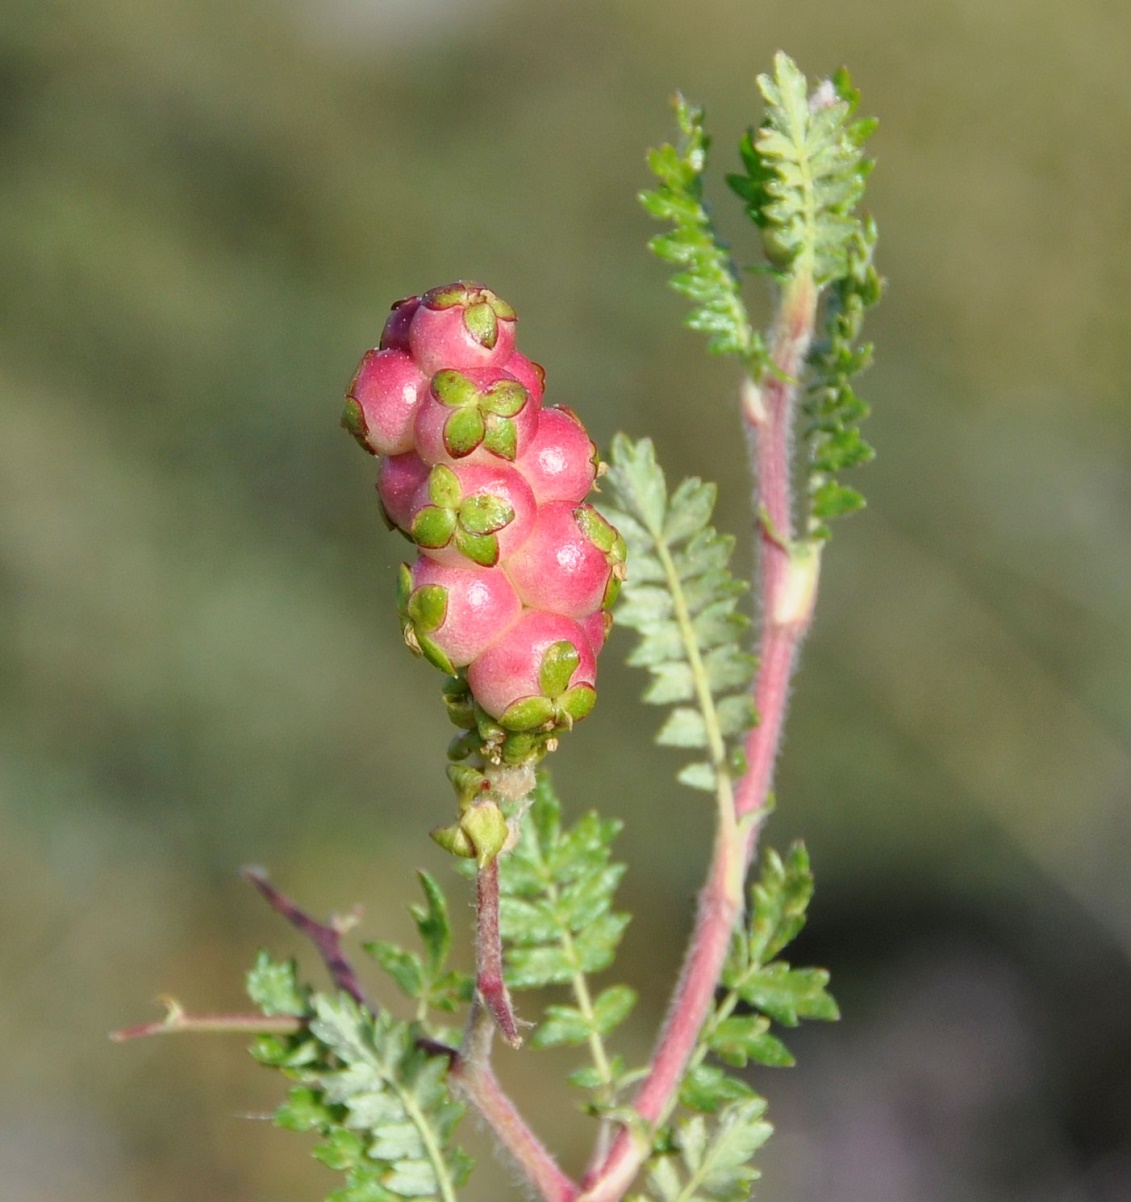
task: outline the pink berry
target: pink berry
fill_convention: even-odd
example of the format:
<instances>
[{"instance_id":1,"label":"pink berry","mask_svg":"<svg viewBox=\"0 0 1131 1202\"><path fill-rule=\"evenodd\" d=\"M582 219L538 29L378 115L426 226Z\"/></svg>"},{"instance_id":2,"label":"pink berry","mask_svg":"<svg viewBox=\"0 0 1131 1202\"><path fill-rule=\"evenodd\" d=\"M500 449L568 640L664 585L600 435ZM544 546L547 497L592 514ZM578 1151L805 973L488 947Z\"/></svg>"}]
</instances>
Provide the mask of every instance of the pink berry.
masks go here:
<instances>
[{"instance_id":1,"label":"pink berry","mask_svg":"<svg viewBox=\"0 0 1131 1202\"><path fill-rule=\"evenodd\" d=\"M395 349L409 353L409 328L413 317L419 307L420 297L413 296L395 302L389 317L386 321L379 344L380 349Z\"/></svg>"},{"instance_id":2,"label":"pink berry","mask_svg":"<svg viewBox=\"0 0 1131 1202\"><path fill-rule=\"evenodd\" d=\"M472 282L458 281L450 285L429 290L422 297L409 329L409 344L413 356L422 370L429 376L444 368L477 369L503 366L514 350L516 317L513 308L489 289Z\"/></svg>"},{"instance_id":3,"label":"pink berry","mask_svg":"<svg viewBox=\"0 0 1131 1202\"><path fill-rule=\"evenodd\" d=\"M447 368L436 373L418 408L415 421L416 447L422 458L431 463L514 461L532 440L536 431L539 411L525 387L509 373L500 369L470 370L463 371Z\"/></svg>"},{"instance_id":4,"label":"pink berry","mask_svg":"<svg viewBox=\"0 0 1131 1202\"><path fill-rule=\"evenodd\" d=\"M553 407L540 410L537 431L515 464L525 476L539 504L555 501L582 502L594 484L598 462L596 448L579 419L568 408Z\"/></svg>"},{"instance_id":5,"label":"pink berry","mask_svg":"<svg viewBox=\"0 0 1131 1202\"><path fill-rule=\"evenodd\" d=\"M615 598L624 575L625 543L618 533L591 505L576 505L571 502L552 502L540 507L533 529L519 551L506 561L505 567L524 603L532 608L549 610L575 618L581 618L601 608L607 608Z\"/></svg>"},{"instance_id":6,"label":"pink berry","mask_svg":"<svg viewBox=\"0 0 1131 1202\"><path fill-rule=\"evenodd\" d=\"M472 662L468 670L468 682L475 700L487 713L512 729L534 729L548 722L576 720L588 713L595 699L596 662L588 637L578 623L560 614L528 609L501 637Z\"/></svg>"},{"instance_id":7,"label":"pink berry","mask_svg":"<svg viewBox=\"0 0 1131 1202\"><path fill-rule=\"evenodd\" d=\"M421 487L427 479L430 469L416 453L412 451L382 459L378 469L377 490L387 522L407 534L415 511L413 502Z\"/></svg>"},{"instance_id":8,"label":"pink berry","mask_svg":"<svg viewBox=\"0 0 1131 1202\"><path fill-rule=\"evenodd\" d=\"M428 381L407 353L392 349L373 349L364 356L348 391L343 423L366 449L377 455L398 455L415 449L414 419L421 400L428 393Z\"/></svg>"},{"instance_id":9,"label":"pink berry","mask_svg":"<svg viewBox=\"0 0 1131 1202\"><path fill-rule=\"evenodd\" d=\"M502 462L491 464L460 463L434 466L415 494L408 531L423 553L438 562L459 566L493 566L520 548L533 527L537 508L533 495L521 473Z\"/></svg>"},{"instance_id":10,"label":"pink berry","mask_svg":"<svg viewBox=\"0 0 1131 1202\"><path fill-rule=\"evenodd\" d=\"M399 603L405 641L450 675L483 653L515 624L522 611L517 595L501 569L449 566L421 556L412 567L402 566Z\"/></svg>"},{"instance_id":11,"label":"pink berry","mask_svg":"<svg viewBox=\"0 0 1131 1202\"><path fill-rule=\"evenodd\" d=\"M541 366L516 351L507 359L506 370L520 381L530 394L532 399L536 406L541 404L545 386L545 371Z\"/></svg>"}]
</instances>

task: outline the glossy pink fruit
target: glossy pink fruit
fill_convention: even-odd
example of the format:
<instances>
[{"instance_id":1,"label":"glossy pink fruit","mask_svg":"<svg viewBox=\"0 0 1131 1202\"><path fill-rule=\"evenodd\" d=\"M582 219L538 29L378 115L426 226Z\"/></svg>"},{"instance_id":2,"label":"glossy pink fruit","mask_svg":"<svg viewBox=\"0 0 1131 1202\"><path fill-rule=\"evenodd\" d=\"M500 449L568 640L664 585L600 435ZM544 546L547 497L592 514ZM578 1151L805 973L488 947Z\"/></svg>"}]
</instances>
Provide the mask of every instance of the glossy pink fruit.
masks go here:
<instances>
[{"instance_id":1,"label":"glossy pink fruit","mask_svg":"<svg viewBox=\"0 0 1131 1202\"><path fill-rule=\"evenodd\" d=\"M434 664L449 672L468 664L487 650L513 627L522 612L521 604L509 581L499 568L451 567L421 556L412 567L403 569L400 608L406 641L420 649Z\"/></svg>"},{"instance_id":2,"label":"glossy pink fruit","mask_svg":"<svg viewBox=\"0 0 1131 1202\"><path fill-rule=\"evenodd\" d=\"M607 608L615 598L624 575L625 546L619 534L590 505L576 505L570 502L552 502L540 507L533 529L520 550L504 564L524 604L532 608L557 612L573 618L582 618L601 608Z\"/></svg>"},{"instance_id":3,"label":"glossy pink fruit","mask_svg":"<svg viewBox=\"0 0 1131 1202\"><path fill-rule=\"evenodd\" d=\"M599 656L604 644L613 625L613 614L608 610L601 609L579 620L579 624L589 637L591 647L595 656Z\"/></svg>"},{"instance_id":4,"label":"glossy pink fruit","mask_svg":"<svg viewBox=\"0 0 1131 1202\"><path fill-rule=\"evenodd\" d=\"M430 290L423 294L409 329L409 344L413 356L425 374L430 375L444 368L477 369L503 366L514 350L516 320L514 310L491 290L473 282L458 281L452 284Z\"/></svg>"},{"instance_id":5,"label":"glossy pink fruit","mask_svg":"<svg viewBox=\"0 0 1131 1202\"><path fill-rule=\"evenodd\" d=\"M364 356L347 394L343 423L366 449L377 455L397 455L413 450L415 445L414 421L421 399L427 395L429 382L406 352L392 349L373 349Z\"/></svg>"},{"instance_id":6,"label":"glossy pink fruit","mask_svg":"<svg viewBox=\"0 0 1131 1202\"><path fill-rule=\"evenodd\" d=\"M546 702L560 700L568 694L593 693L596 677L596 662L588 637L578 623L559 614L527 609L507 632L472 662L468 670L468 681L475 701L494 718L501 719L517 703L540 699ZM577 662L571 671L561 671L562 650ZM552 706L542 706L545 713L552 714ZM591 708L592 698L585 702Z\"/></svg>"},{"instance_id":7,"label":"glossy pink fruit","mask_svg":"<svg viewBox=\"0 0 1131 1202\"><path fill-rule=\"evenodd\" d=\"M579 419L569 409L552 407L540 410L537 429L516 463L525 476L539 504L554 501L582 502L589 493L595 480L598 459L596 448Z\"/></svg>"}]
</instances>

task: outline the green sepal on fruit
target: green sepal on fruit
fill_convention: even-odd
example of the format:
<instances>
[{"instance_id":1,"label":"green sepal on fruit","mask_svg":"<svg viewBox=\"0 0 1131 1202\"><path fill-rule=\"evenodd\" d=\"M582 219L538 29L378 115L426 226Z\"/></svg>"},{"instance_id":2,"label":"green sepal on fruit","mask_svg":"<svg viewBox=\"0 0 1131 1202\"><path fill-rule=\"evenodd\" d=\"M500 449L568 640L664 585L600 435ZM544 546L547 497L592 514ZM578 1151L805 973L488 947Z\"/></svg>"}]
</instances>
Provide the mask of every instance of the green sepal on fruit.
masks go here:
<instances>
[{"instance_id":1,"label":"green sepal on fruit","mask_svg":"<svg viewBox=\"0 0 1131 1202\"><path fill-rule=\"evenodd\" d=\"M447 615L448 594L446 589L438 585L424 585L413 590L411 572L408 566L402 564L398 576L398 607L404 641L409 648L449 675L455 675L455 669L448 657L430 636L442 625Z\"/></svg>"},{"instance_id":2,"label":"green sepal on fruit","mask_svg":"<svg viewBox=\"0 0 1131 1202\"><path fill-rule=\"evenodd\" d=\"M464 458L483 445L494 455L510 461L515 459L517 451L517 434L512 420L528 404L529 394L526 388L516 380L507 378L497 379L481 386L462 372L454 369L444 369L432 377L431 392L436 401L454 411L444 420L442 437L445 450L456 460Z\"/></svg>"},{"instance_id":3,"label":"green sepal on fruit","mask_svg":"<svg viewBox=\"0 0 1131 1202\"><path fill-rule=\"evenodd\" d=\"M353 397L346 397L340 421L341 427L347 431L368 454L373 453L366 440L367 428L363 411L359 403Z\"/></svg>"},{"instance_id":4,"label":"green sepal on fruit","mask_svg":"<svg viewBox=\"0 0 1131 1202\"><path fill-rule=\"evenodd\" d=\"M456 794L462 812L466 810L490 785L484 774L476 769L466 765L453 763L448 765L447 772L448 778Z\"/></svg>"}]
</instances>

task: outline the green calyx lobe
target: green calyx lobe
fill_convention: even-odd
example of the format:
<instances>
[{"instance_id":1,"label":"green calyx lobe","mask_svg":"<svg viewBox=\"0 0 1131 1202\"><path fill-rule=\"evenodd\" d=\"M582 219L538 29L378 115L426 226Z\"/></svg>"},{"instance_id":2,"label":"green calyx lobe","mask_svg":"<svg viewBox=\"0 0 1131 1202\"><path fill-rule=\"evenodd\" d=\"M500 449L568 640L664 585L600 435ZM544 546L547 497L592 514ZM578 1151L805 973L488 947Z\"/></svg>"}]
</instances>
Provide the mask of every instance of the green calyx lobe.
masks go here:
<instances>
[{"instance_id":1,"label":"green calyx lobe","mask_svg":"<svg viewBox=\"0 0 1131 1202\"><path fill-rule=\"evenodd\" d=\"M346 397L340 421L341 426L352 436L367 453L374 454L366 439L367 433L367 427L362 409L358 402L351 396Z\"/></svg>"},{"instance_id":2,"label":"green calyx lobe","mask_svg":"<svg viewBox=\"0 0 1131 1202\"><path fill-rule=\"evenodd\" d=\"M440 846L454 855L475 860L481 868L499 856L509 837L509 829L505 817L497 804L490 801L481 801L470 805L465 809L457 823L431 831L429 836Z\"/></svg>"},{"instance_id":3,"label":"green calyx lobe","mask_svg":"<svg viewBox=\"0 0 1131 1202\"><path fill-rule=\"evenodd\" d=\"M626 576L627 546L619 531L592 506L583 505L574 510L573 516L585 537L604 554L610 566L610 575L602 596L602 608L609 609L619 596L621 585Z\"/></svg>"},{"instance_id":4,"label":"green calyx lobe","mask_svg":"<svg viewBox=\"0 0 1131 1202\"><path fill-rule=\"evenodd\" d=\"M550 645L544 654L539 673L539 684L547 698L556 698L568 688L570 679L580 663L579 653L572 643L566 640L561 640Z\"/></svg>"},{"instance_id":5,"label":"green calyx lobe","mask_svg":"<svg viewBox=\"0 0 1131 1202\"><path fill-rule=\"evenodd\" d=\"M570 681L580 662L580 656L574 645L566 639L552 644L545 652L539 671L539 685L542 695L523 698L509 706L499 719L500 727L513 732L549 731L560 728L567 729L590 713L596 703L596 691L590 684L582 683L570 688Z\"/></svg>"},{"instance_id":6,"label":"green calyx lobe","mask_svg":"<svg viewBox=\"0 0 1131 1202\"><path fill-rule=\"evenodd\" d=\"M398 577L398 609L401 618L403 639L409 648L449 675L454 675L455 669L448 657L430 636L443 624L447 614L448 590L441 585L423 585L413 591L410 570L403 564Z\"/></svg>"},{"instance_id":7,"label":"green calyx lobe","mask_svg":"<svg viewBox=\"0 0 1131 1202\"><path fill-rule=\"evenodd\" d=\"M454 410L445 422L443 436L445 448L455 460L471 454L481 443L500 458L512 460L516 457L516 434L511 419L522 411L530 398L526 388L515 379L501 379L481 388L465 375L454 369L444 369L433 376L431 386L432 395L441 404Z\"/></svg>"},{"instance_id":8,"label":"green calyx lobe","mask_svg":"<svg viewBox=\"0 0 1131 1202\"><path fill-rule=\"evenodd\" d=\"M458 551L479 566L490 567L498 563L499 553L497 534L514 520L515 511L508 501L488 493L478 493L463 499L458 479L451 469L443 465L436 465L430 474L428 484L429 497L433 503L421 509L413 519L410 530L413 541L422 548L437 549L453 544Z\"/></svg>"}]
</instances>

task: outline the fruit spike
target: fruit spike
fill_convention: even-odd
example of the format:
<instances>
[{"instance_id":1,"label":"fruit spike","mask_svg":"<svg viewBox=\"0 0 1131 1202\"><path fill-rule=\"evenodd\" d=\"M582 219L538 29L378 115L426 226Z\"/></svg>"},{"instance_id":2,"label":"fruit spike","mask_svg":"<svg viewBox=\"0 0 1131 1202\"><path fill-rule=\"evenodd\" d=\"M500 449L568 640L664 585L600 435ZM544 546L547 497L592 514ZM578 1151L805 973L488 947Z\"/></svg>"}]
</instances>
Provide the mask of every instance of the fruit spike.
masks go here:
<instances>
[{"instance_id":1,"label":"fruit spike","mask_svg":"<svg viewBox=\"0 0 1131 1202\"><path fill-rule=\"evenodd\" d=\"M590 713L596 699L596 659L611 626L609 610L625 574L625 544L620 535L585 499L599 471L597 452L578 416L566 408L542 408L545 371L515 349L515 312L494 293L478 284L459 281L395 303L376 348L366 353L350 387L343 422L368 452L382 456L376 485L386 521L417 545L418 558L399 572L398 605L405 642L449 676L444 692L452 722L464 732L448 751L454 762L482 756L475 762L527 766L556 746L559 733Z\"/></svg>"}]
</instances>

